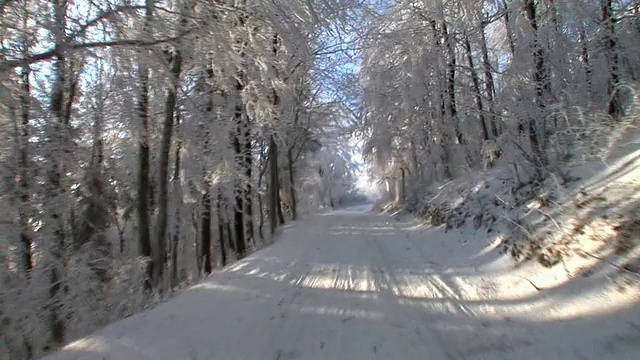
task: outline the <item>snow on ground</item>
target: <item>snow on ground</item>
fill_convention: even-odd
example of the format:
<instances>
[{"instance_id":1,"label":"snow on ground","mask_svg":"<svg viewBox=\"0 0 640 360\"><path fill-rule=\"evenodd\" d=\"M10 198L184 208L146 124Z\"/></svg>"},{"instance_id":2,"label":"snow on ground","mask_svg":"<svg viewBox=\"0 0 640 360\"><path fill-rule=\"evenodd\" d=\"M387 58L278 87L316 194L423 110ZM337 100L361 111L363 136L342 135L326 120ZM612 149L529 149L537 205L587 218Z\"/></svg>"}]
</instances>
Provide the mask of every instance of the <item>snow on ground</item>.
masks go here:
<instances>
[{"instance_id":1,"label":"snow on ground","mask_svg":"<svg viewBox=\"0 0 640 360\"><path fill-rule=\"evenodd\" d=\"M423 241L431 259L440 265L441 275L449 278L448 283L456 284L458 295L451 297L460 311L479 321L480 325L464 321L458 326L451 326L451 316L443 316L442 324L434 323L443 335L445 349L457 359L640 359L640 141L637 126L625 130L600 161L588 161L567 170L577 180L560 187L552 176L540 186L524 185L522 166L518 180L509 166L498 167L482 173L433 186L426 191L425 198L412 204L412 211L433 223L444 225L411 234ZM518 263L504 255L505 244L521 249ZM397 220L407 216L402 210L395 214Z\"/></svg>"},{"instance_id":2,"label":"snow on ground","mask_svg":"<svg viewBox=\"0 0 640 360\"><path fill-rule=\"evenodd\" d=\"M139 314L111 325L89 337L75 342L45 359L152 359L156 360L203 359L361 359L422 358L427 354L434 360L446 358L428 322L424 322L419 309L401 305L394 289L395 266L419 268L417 264L402 259L413 259L409 243L389 216L363 213L363 207L329 213L295 223L285 230L277 243L213 275L206 281L147 312Z\"/></svg>"},{"instance_id":3,"label":"snow on ground","mask_svg":"<svg viewBox=\"0 0 640 360\"><path fill-rule=\"evenodd\" d=\"M299 221L287 227L276 243L210 276L207 280L149 311L115 323L48 356L45 360L98 359L210 360L359 359L492 359L532 360L537 359L640 359L640 320L639 293L619 292L607 278L607 268L603 268L594 276L568 279L563 270L545 269L533 262L515 269L511 258L499 252L499 241L484 231L474 231L468 227L446 232L441 228L424 228L413 220L368 212L365 206L326 213ZM535 283L539 291L526 278Z\"/></svg>"},{"instance_id":4,"label":"snow on ground","mask_svg":"<svg viewBox=\"0 0 640 360\"><path fill-rule=\"evenodd\" d=\"M546 269L534 261L515 267L511 259L500 253L498 239L493 240L481 232L473 232L468 229L445 233L441 228L434 228L420 234L419 239L431 244L422 246L435 270L432 282L439 282L450 291L443 297L450 311L433 311L433 305L420 300L407 300L431 314L439 314L431 322L442 340L442 344L452 359L640 359L640 293L638 289L621 292L611 277L615 275L615 268L603 266L594 261L590 263L593 274L588 278L575 274L569 277L562 266ZM570 272L578 267L573 261L567 261L566 265ZM586 260L575 260L583 267Z\"/></svg>"}]
</instances>

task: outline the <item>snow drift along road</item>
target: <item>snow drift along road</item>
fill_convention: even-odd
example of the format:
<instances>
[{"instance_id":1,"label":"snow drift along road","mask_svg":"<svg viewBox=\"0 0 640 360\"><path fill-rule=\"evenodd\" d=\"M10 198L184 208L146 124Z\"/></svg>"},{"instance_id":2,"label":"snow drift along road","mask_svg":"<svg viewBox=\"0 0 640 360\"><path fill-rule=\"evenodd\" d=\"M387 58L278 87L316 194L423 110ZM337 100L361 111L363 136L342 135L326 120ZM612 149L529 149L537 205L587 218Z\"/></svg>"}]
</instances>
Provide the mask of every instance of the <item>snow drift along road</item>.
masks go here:
<instances>
[{"instance_id":1,"label":"snow drift along road","mask_svg":"<svg viewBox=\"0 0 640 360\"><path fill-rule=\"evenodd\" d=\"M446 358L428 322L418 309L402 305L397 294L397 269L423 271L423 263L390 216L365 213L365 206L328 213L298 222L287 228L277 243L213 275L209 279L151 310L118 322L49 356L46 360L77 359L158 360L205 359L209 360L294 359L426 359L439 360Z\"/></svg>"}]
</instances>

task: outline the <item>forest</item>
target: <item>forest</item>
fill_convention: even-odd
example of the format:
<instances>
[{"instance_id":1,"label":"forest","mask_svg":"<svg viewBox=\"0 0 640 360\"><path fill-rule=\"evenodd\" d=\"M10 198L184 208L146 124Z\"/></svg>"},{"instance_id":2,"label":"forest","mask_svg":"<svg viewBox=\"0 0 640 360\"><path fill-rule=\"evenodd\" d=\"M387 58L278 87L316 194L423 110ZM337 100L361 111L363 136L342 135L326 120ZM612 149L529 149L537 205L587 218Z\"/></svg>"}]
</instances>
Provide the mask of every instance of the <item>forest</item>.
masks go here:
<instances>
[{"instance_id":1,"label":"forest","mask_svg":"<svg viewBox=\"0 0 640 360\"><path fill-rule=\"evenodd\" d=\"M295 220L362 199L357 179L367 175L380 197L410 203L428 187L492 168L499 161L514 167L518 177L539 181L551 177L562 185L572 181L565 164L598 152L615 126L638 114L638 78L640 74L640 2L627 0L0 0L0 285L0 359L33 359L110 323L150 307L213 272L275 241L282 226Z\"/></svg>"}]
</instances>

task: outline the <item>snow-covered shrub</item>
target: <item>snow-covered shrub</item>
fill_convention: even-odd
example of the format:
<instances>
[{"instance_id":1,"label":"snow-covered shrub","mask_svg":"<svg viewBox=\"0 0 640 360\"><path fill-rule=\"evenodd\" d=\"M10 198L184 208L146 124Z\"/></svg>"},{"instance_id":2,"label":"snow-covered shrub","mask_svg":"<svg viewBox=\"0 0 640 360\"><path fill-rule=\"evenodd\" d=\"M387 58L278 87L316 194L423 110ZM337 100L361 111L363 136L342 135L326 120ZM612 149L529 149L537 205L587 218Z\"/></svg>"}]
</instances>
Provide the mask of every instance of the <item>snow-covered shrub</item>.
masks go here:
<instances>
[{"instance_id":1,"label":"snow-covered shrub","mask_svg":"<svg viewBox=\"0 0 640 360\"><path fill-rule=\"evenodd\" d=\"M67 336L71 340L87 334L114 321L130 315L151 304L143 289L144 269L142 262L136 259L130 260L116 260L110 263L107 269L109 281L104 281L97 278L94 269L87 266L87 256L79 256L71 259L66 265L66 271L61 283L63 290L57 301L61 304L59 316L65 317ZM0 273L2 284L0 291L0 345L1 353L9 359L24 359L33 357L49 349L48 336L49 308L51 304L49 300L49 269L37 267L31 274L30 278L26 278L18 272Z\"/></svg>"},{"instance_id":2,"label":"snow-covered shrub","mask_svg":"<svg viewBox=\"0 0 640 360\"><path fill-rule=\"evenodd\" d=\"M502 151L498 145L496 140L487 140L483 142L481 152L483 160L484 165L484 169L486 170L492 167L497 159L501 156Z\"/></svg>"}]
</instances>

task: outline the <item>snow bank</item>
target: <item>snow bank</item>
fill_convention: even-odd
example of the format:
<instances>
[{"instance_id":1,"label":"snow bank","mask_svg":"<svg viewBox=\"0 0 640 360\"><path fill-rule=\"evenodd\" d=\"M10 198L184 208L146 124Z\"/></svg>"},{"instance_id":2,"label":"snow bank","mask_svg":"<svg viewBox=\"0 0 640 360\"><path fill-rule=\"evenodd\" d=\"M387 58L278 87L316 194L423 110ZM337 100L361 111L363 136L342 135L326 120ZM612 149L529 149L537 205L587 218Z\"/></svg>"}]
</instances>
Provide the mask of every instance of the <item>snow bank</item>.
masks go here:
<instances>
[{"instance_id":1,"label":"snow bank","mask_svg":"<svg viewBox=\"0 0 640 360\"><path fill-rule=\"evenodd\" d=\"M449 315L437 327L446 334L445 347L458 349L458 359L640 359L640 225L640 132L634 124L618 136L601 159L579 163L565 169L570 180L566 183L553 174L542 183L528 182L523 174L527 170L502 163L479 174L432 186L401 208L397 203L382 208L394 212L406 210L418 217L422 231L410 236L425 243L425 251L433 266L440 269L449 286L443 297L457 299L445 312L461 312L476 320L453 324ZM464 336L471 329L477 336Z\"/></svg>"}]
</instances>

